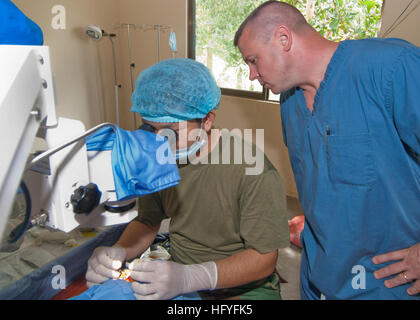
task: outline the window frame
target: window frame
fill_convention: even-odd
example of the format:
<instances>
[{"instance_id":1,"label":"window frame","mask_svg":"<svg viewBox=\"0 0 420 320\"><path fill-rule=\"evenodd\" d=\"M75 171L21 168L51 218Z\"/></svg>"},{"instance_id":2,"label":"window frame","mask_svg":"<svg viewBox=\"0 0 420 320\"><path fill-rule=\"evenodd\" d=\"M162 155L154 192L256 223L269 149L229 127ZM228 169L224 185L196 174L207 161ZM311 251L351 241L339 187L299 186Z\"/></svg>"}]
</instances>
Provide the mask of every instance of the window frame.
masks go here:
<instances>
[{"instance_id":1,"label":"window frame","mask_svg":"<svg viewBox=\"0 0 420 320\"><path fill-rule=\"evenodd\" d=\"M188 21L187 50L187 54L188 58L196 60L196 43L195 38L196 22L196 0L188 0ZM243 90L228 88L220 87L222 95L238 97L258 100L267 101L275 101L273 100L269 100L269 90L265 88L261 91L257 91Z\"/></svg>"},{"instance_id":2,"label":"window frame","mask_svg":"<svg viewBox=\"0 0 420 320\"><path fill-rule=\"evenodd\" d=\"M196 0L188 0L187 3L188 8L187 13L188 24L187 37L187 57L196 60L196 54L195 50L196 46L195 36L196 32ZM257 91L243 90L228 88L220 87L223 95L245 98L253 99L263 101L272 102L276 102L277 100L270 99L270 90L263 87L262 91ZM386 0L382 0L381 15L381 19L382 21L383 12L385 5Z\"/></svg>"}]
</instances>

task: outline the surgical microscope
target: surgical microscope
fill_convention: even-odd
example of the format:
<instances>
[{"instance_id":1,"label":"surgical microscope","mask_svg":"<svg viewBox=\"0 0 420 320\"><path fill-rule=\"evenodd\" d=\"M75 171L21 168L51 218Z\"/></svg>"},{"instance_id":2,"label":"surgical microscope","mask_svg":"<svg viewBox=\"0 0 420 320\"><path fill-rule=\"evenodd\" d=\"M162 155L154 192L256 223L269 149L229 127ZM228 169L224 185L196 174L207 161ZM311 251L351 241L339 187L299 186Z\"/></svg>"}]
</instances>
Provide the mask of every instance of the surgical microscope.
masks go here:
<instances>
[{"instance_id":1,"label":"surgical microscope","mask_svg":"<svg viewBox=\"0 0 420 320\"><path fill-rule=\"evenodd\" d=\"M25 197L27 205L25 219L9 236L11 242L33 225L39 225L56 230L69 232L78 227L96 227L127 223L137 215L136 201L117 202L111 164L111 151L87 151L85 139L88 135L105 126L113 126L109 123L105 123L86 131L84 124L77 120L57 117L56 112L49 48L44 46L0 45L0 109L2 116L0 120L0 145L2 152L2 159L0 163L0 238L3 235L17 192L22 192ZM34 142L37 138L46 143L46 151L34 151Z\"/></svg>"}]
</instances>

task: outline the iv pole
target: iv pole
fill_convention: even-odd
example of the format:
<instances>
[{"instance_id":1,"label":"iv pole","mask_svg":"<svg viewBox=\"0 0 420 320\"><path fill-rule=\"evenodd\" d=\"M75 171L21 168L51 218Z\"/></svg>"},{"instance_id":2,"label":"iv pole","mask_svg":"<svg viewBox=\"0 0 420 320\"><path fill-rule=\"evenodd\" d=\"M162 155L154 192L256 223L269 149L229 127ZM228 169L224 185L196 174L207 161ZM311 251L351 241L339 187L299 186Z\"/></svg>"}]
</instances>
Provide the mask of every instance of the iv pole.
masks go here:
<instances>
[{"instance_id":1,"label":"iv pole","mask_svg":"<svg viewBox=\"0 0 420 320\"><path fill-rule=\"evenodd\" d=\"M128 47L129 55L130 76L131 84L131 93L133 93L134 89L133 70L135 68L135 64L132 60L131 47L131 43L130 30L131 28L135 28L135 25L133 24L122 24L118 26L121 28L126 28L127 30ZM135 129L137 129L137 121L136 116L137 115L133 114L134 126Z\"/></svg>"},{"instance_id":2,"label":"iv pole","mask_svg":"<svg viewBox=\"0 0 420 320\"><path fill-rule=\"evenodd\" d=\"M121 85L118 84L117 77L117 71L115 57L115 47L113 39L116 35L114 34L108 35L112 45L113 62L114 72L114 86L116 105L116 122L119 127L119 88L121 88Z\"/></svg>"},{"instance_id":3,"label":"iv pole","mask_svg":"<svg viewBox=\"0 0 420 320\"><path fill-rule=\"evenodd\" d=\"M129 57L130 74L131 86L131 93L135 92L134 91L134 74L135 64L132 60L131 43L130 31L133 29L138 29L146 31L151 30L157 30L158 42L158 63L160 60L160 46L161 48L160 39L160 34L162 30L169 29L173 32L173 27L169 25L156 25L146 24L140 25L123 23L121 24L117 24L114 28L126 28L127 30L128 45ZM137 115L133 114L134 120L134 128L137 129L137 121L136 116Z\"/></svg>"}]
</instances>

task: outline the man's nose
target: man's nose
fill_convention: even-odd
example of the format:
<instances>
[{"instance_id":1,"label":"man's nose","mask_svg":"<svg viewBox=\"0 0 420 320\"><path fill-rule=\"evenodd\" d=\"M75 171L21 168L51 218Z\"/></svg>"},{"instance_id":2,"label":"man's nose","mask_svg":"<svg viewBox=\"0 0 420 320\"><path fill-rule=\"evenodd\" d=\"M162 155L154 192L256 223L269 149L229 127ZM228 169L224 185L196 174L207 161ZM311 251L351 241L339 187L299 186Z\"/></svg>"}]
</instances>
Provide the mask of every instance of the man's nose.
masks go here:
<instances>
[{"instance_id":1,"label":"man's nose","mask_svg":"<svg viewBox=\"0 0 420 320\"><path fill-rule=\"evenodd\" d=\"M260 76L256 69L257 68L251 67L250 68L250 72L249 77L250 81L252 81L258 79Z\"/></svg>"}]
</instances>

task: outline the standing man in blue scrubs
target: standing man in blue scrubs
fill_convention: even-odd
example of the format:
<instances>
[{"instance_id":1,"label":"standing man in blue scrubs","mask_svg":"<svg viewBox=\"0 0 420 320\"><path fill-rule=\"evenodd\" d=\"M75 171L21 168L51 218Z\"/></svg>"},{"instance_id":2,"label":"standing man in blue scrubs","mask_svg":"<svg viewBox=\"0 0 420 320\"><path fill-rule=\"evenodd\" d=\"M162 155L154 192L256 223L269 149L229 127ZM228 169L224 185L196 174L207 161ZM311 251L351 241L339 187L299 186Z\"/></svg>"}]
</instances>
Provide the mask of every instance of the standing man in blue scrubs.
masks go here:
<instances>
[{"instance_id":1,"label":"standing man in blue scrubs","mask_svg":"<svg viewBox=\"0 0 420 320\"><path fill-rule=\"evenodd\" d=\"M400 39L377 39L349 40L338 43L325 39L314 30L295 7L276 1L270 1L261 5L245 20L236 33L235 42L250 70L250 80L256 80L276 94L281 93L280 104L285 143L288 148L301 204L304 210L306 222L302 233L301 298L306 299L318 299L323 295L328 299L420 299L420 48Z\"/></svg>"}]
</instances>

